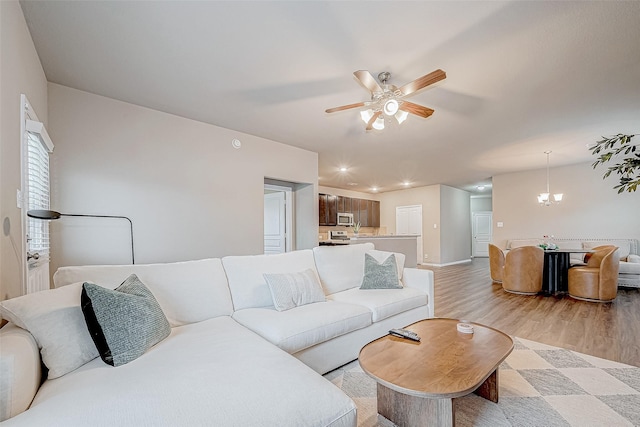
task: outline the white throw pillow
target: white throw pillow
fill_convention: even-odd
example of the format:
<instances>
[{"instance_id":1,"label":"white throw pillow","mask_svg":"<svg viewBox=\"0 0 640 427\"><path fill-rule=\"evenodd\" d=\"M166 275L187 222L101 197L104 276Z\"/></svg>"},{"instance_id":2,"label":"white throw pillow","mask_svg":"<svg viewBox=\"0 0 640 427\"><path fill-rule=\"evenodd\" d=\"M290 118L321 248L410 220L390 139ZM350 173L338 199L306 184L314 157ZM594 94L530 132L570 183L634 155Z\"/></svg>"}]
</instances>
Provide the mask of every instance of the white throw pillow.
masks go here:
<instances>
[{"instance_id":1,"label":"white throw pillow","mask_svg":"<svg viewBox=\"0 0 640 427\"><path fill-rule=\"evenodd\" d=\"M48 377L51 379L59 377L78 368L100 355L88 331L80 305L82 283L76 283L57 289L42 291L7 300L0 302L0 311L3 317L18 326L29 331L34 337L40 349L42 360L49 370Z\"/></svg>"},{"instance_id":2,"label":"white throw pillow","mask_svg":"<svg viewBox=\"0 0 640 427\"><path fill-rule=\"evenodd\" d=\"M324 302L326 299L321 286L315 273L311 268L297 273L263 274L270 290L276 310L283 311L299 306L317 302Z\"/></svg>"},{"instance_id":3,"label":"white throw pillow","mask_svg":"<svg viewBox=\"0 0 640 427\"><path fill-rule=\"evenodd\" d=\"M627 258L627 262L634 263L640 263L640 255L630 254Z\"/></svg>"}]
</instances>

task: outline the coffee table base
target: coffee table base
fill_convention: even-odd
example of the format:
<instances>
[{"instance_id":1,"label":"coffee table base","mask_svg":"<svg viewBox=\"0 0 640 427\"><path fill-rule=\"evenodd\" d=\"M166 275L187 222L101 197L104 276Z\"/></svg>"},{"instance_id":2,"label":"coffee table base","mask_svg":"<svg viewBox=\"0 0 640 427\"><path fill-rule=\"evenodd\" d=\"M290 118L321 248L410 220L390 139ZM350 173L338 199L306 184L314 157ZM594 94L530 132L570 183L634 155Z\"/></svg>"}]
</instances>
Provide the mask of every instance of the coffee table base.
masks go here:
<instances>
[{"instance_id":1,"label":"coffee table base","mask_svg":"<svg viewBox=\"0 0 640 427\"><path fill-rule=\"evenodd\" d=\"M400 427L425 426L432 426L453 427L455 423L455 398L427 398L409 395L396 391L377 383L377 412ZM473 393L496 403L498 402L498 370L496 369Z\"/></svg>"}]
</instances>

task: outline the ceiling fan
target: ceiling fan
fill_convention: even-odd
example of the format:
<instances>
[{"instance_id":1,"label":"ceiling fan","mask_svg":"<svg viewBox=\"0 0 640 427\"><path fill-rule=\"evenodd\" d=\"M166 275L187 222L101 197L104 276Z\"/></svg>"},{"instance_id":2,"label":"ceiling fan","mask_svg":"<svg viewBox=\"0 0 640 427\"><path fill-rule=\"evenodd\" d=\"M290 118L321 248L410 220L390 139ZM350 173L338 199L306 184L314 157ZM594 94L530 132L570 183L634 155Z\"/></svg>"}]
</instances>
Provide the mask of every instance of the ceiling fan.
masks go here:
<instances>
[{"instance_id":1,"label":"ceiling fan","mask_svg":"<svg viewBox=\"0 0 640 427\"><path fill-rule=\"evenodd\" d=\"M408 101L404 98L428 86L446 78L446 73L439 69L406 84L399 88L394 85L388 83L391 76L391 72L382 72L378 74L379 85L369 71L363 70L355 71L354 75L363 86L371 92L371 100L327 109L326 114L355 108L368 107L361 114L362 119L367 123L366 130L384 129L384 116L394 116L399 123L403 123L409 112L427 119L435 110Z\"/></svg>"}]
</instances>

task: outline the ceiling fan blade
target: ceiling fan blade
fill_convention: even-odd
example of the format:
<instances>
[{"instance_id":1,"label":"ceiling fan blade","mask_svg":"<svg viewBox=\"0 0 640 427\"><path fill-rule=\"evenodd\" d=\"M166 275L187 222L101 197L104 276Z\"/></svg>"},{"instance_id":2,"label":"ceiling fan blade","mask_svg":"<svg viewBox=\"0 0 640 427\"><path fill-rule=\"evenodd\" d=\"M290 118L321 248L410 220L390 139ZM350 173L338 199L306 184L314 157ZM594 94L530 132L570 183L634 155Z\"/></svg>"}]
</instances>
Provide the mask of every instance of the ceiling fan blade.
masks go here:
<instances>
[{"instance_id":1,"label":"ceiling fan blade","mask_svg":"<svg viewBox=\"0 0 640 427\"><path fill-rule=\"evenodd\" d=\"M366 129L367 130L372 130L373 128L373 124L382 113L382 111L379 111L374 113L367 124Z\"/></svg>"},{"instance_id":2,"label":"ceiling fan blade","mask_svg":"<svg viewBox=\"0 0 640 427\"><path fill-rule=\"evenodd\" d=\"M360 103L356 103L337 107L331 108L326 110L325 109L326 113L331 113L339 111L341 111L354 108L362 107L366 105L366 103L364 102L358 102Z\"/></svg>"},{"instance_id":3,"label":"ceiling fan blade","mask_svg":"<svg viewBox=\"0 0 640 427\"><path fill-rule=\"evenodd\" d=\"M403 100L399 108L400 110L404 111L426 118L433 114L435 110L420 105Z\"/></svg>"},{"instance_id":4,"label":"ceiling fan blade","mask_svg":"<svg viewBox=\"0 0 640 427\"><path fill-rule=\"evenodd\" d=\"M355 77L359 80L361 84L371 92L382 92L383 90L376 80L368 71L364 70L360 70L354 72Z\"/></svg>"},{"instance_id":5,"label":"ceiling fan blade","mask_svg":"<svg viewBox=\"0 0 640 427\"><path fill-rule=\"evenodd\" d=\"M399 89L405 96L415 92L446 78L446 74L443 70L439 69L406 84Z\"/></svg>"}]
</instances>

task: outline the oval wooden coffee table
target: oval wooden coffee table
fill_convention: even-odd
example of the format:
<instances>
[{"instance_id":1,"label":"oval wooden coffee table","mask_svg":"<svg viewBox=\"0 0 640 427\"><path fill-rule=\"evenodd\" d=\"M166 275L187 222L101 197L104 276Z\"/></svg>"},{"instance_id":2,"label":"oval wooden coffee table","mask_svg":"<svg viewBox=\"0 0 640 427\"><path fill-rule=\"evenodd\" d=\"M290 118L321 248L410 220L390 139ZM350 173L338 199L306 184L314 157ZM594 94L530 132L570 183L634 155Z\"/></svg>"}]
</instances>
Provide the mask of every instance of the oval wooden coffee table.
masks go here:
<instances>
[{"instance_id":1,"label":"oval wooden coffee table","mask_svg":"<svg viewBox=\"0 0 640 427\"><path fill-rule=\"evenodd\" d=\"M377 412L399 426L453 426L455 422L455 397L461 397L473 392L494 402L498 402L498 366L513 351L513 341L509 336L493 328L473 323L474 333L469 335L457 331L458 319L434 318L417 322L404 328L416 332L422 339L418 342L388 335L371 342L360 350L359 363L363 370L377 382Z\"/></svg>"}]
</instances>

